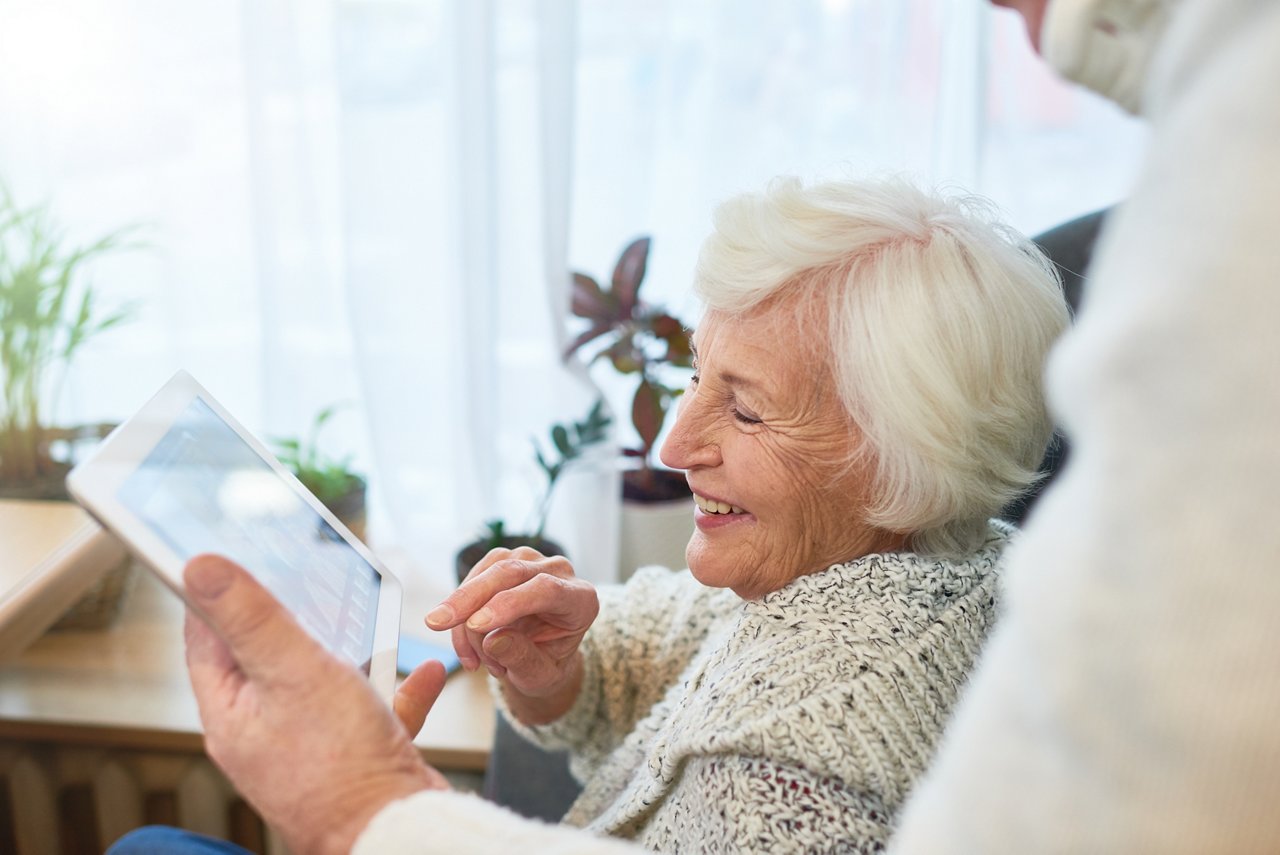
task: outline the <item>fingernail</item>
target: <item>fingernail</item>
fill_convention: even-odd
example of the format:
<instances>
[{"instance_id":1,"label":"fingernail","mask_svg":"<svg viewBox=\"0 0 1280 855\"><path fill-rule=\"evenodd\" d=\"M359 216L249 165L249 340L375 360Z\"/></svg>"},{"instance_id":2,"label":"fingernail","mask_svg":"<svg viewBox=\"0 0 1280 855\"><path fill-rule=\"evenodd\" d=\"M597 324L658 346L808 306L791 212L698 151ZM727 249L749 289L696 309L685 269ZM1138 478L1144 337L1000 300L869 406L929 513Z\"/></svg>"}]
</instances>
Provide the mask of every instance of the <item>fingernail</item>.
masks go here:
<instances>
[{"instance_id":1,"label":"fingernail","mask_svg":"<svg viewBox=\"0 0 1280 855\"><path fill-rule=\"evenodd\" d=\"M467 626L474 630L481 630L488 626L492 621L494 616L491 610L484 608L474 614L467 622Z\"/></svg>"},{"instance_id":2,"label":"fingernail","mask_svg":"<svg viewBox=\"0 0 1280 855\"><path fill-rule=\"evenodd\" d=\"M452 608L446 605L440 605L428 613L425 620L428 625L438 625L450 623L454 617L454 612Z\"/></svg>"},{"instance_id":3,"label":"fingernail","mask_svg":"<svg viewBox=\"0 0 1280 855\"><path fill-rule=\"evenodd\" d=\"M230 585L232 578L231 568L224 560L203 560L191 563L185 578L187 589L202 599L212 600L220 596Z\"/></svg>"},{"instance_id":4,"label":"fingernail","mask_svg":"<svg viewBox=\"0 0 1280 855\"><path fill-rule=\"evenodd\" d=\"M489 652L491 656L499 657L506 653L512 646L512 639L508 636L503 635L494 640L489 647Z\"/></svg>"}]
</instances>

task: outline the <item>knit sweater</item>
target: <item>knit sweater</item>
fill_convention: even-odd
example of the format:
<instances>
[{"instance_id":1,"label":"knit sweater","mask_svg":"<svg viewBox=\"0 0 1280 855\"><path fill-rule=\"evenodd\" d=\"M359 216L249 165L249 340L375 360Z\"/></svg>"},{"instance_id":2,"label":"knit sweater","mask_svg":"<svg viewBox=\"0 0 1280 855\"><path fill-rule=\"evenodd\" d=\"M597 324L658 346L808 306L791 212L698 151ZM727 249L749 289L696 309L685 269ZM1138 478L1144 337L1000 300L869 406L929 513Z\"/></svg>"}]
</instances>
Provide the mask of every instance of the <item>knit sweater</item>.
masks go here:
<instances>
[{"instance_id":1,"label":"knit sweater","mask_svg":"<svg viewBox=\"0 0 1280 855\"><path fill-rule=\"evenodd\" d=\"M601 589L601 613L583 642L584 680L574 707L550 725L516 728L546 748L570 748L572 770L587 785L565 820L600 834L632 838L649 849L665 852L878 852L884 847L895 814L925 765L994 617L998 564L1013 529L993 520L983 546L965 561L926 559L907 552L870 555L796 580L757 600L743 601L730 592L703 587L688 573L648 567L624 586ZM540 840L558 852L614 852L615 845L587 835L575 839L489 808L466 795L423 793L385 808L360 838L355 852L432 851L500 852L513 845L534 846Z\"/></svg>"},{"instance_id":2,"label":"knit sweater","mask_svg":"<svg viewBox=\"0 0 1280 855\"><path fill-rule=\"evenodd\" d=\"M583 643L584 677L577 703L553 724L521 730L544 747L570 749L572 771L586 786L564 821L601 833L635 839L653 851L745 852L878 851L887 839L893 816L924 767L993 618L996 566L1010 531L992 522L988 541L965 561L928 560L909 553L874 554L803 577L757 600L743 601L730 592L703 587L689 574L652 568L639 572L626 587L601 591L601 615Z\"/></svg>"}]
</instances>

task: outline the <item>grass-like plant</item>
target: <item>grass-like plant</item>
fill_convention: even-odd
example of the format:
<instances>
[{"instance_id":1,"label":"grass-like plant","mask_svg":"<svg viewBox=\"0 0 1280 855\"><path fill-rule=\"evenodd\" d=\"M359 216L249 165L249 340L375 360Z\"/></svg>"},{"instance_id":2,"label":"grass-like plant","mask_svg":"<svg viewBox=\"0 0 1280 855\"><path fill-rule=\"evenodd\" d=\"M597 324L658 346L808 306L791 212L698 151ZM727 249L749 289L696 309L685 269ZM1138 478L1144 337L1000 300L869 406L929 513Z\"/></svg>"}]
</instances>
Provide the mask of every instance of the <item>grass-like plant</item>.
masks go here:
<instances>
[{"instance_id":1,"label":"grass-like plant","mask_svg":"<svg viewBox=\"0 0 1280 855\"><path fill-rule=\"evenodd\" d=\"M58 438L46 421L45 406L51 404L68 367L87 342L126 321L134 313L131 304L108 310L101 309L94 287L87 280L85 266L94 259L125 246L126 230L116 231L84 246L70 246L63 230L54 222L47 206L21 209L6 186L0 183L0 382L4 391L0 407L0 482L21 484L61 475L69 467L66 461L55 460L51 452L52 439Z\"/></svg>"}]
</instances>

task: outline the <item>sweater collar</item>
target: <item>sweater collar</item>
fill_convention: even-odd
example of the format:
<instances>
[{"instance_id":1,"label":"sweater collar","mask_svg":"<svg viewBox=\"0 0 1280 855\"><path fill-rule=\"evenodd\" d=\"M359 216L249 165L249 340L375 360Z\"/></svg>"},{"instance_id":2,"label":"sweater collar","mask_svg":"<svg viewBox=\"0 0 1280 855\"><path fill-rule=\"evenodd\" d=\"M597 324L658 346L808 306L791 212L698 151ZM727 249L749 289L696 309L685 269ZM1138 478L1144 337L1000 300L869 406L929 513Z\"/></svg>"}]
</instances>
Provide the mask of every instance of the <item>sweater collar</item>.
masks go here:
<instances>
[{"instance_id":1,"label":"sweater collar","mask_svg":"<svg viewBox=\"0 0 1280 855\"><path fill-rule=\"evenodd\" d=\"M746 601L747 611L774 611L797 605L830 599L838 588L848 589L851 597L855 589L871 588L912 598L932 596L950 597L960 594L994 570L1004 549L1015 530L1013 526L1000 520L991 520L988 524L987 537L978 549L970 555L958 558L924 556L911 552L874 553L830 566L824 570L799 577L780 589L755 600Z\"/></svg>"}]
</instances>

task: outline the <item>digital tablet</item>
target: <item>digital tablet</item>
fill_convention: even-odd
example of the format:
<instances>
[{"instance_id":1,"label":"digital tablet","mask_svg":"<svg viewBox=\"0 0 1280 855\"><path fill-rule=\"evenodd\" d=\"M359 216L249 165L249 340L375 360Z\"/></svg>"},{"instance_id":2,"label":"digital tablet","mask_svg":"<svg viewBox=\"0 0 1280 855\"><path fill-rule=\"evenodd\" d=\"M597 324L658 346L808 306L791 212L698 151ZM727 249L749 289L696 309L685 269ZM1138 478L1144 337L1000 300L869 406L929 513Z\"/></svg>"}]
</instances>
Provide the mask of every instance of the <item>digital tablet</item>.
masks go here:
<instances>
[{"instance_id":1,"label":"digital tablet","mask_svg":"<svg viewBox=\"0 0 1280 855\"><path fill-rule=\"evenodd\" d=\"M184 589L182 570L189 559L204 552L225 555L246 568L292 612L304 628L334 654L366 673L378 693L390 702L394 692L402 591L399 581L287 470L186 372L178 372L141 410L118 427L67 476L68 493L199 613Z\"/></svg>"}]
</instances>

